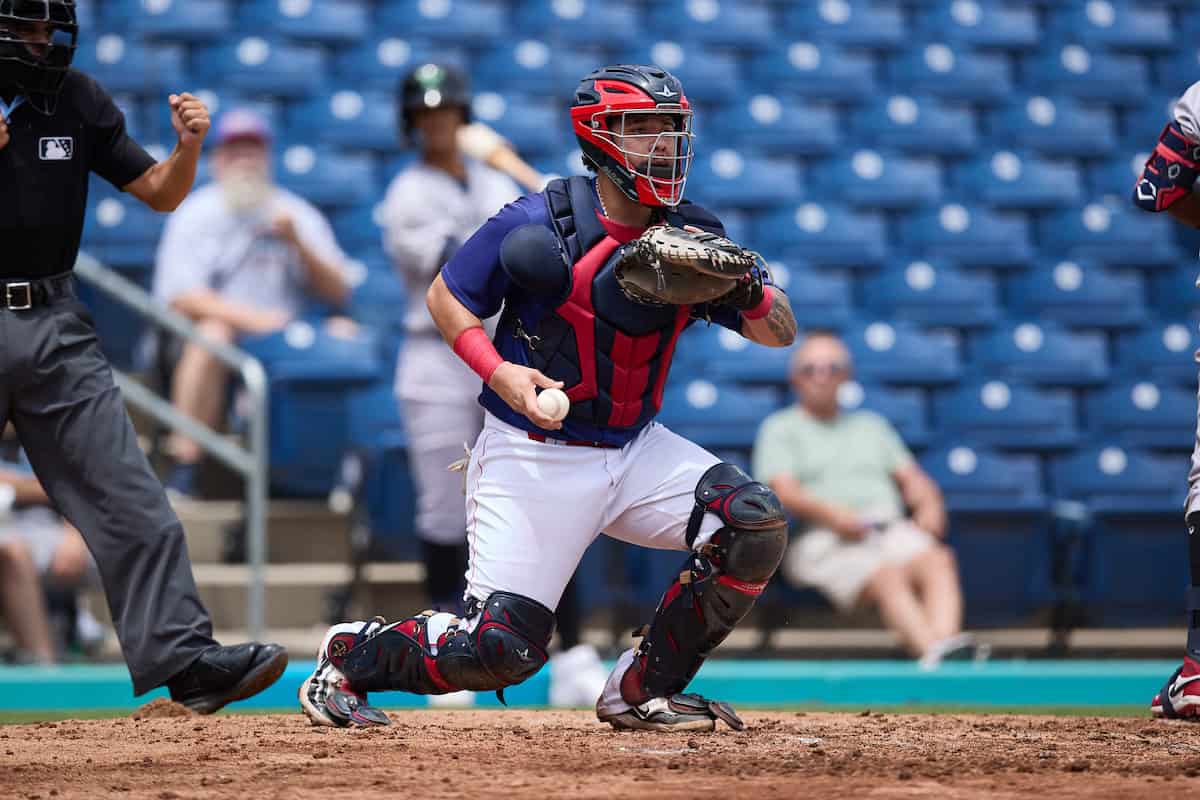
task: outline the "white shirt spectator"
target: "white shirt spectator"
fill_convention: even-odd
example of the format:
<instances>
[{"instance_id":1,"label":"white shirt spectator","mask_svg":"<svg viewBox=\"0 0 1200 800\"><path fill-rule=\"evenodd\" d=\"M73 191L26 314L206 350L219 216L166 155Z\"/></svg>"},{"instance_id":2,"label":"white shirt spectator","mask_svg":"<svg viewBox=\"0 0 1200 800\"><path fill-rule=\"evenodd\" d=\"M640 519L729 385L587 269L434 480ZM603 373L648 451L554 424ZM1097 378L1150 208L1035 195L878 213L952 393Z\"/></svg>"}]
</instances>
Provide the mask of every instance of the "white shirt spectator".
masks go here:
<instances>
[{"instance_id":1,"label":"white shirt spectator","mask_svg":"<svg viewBox=\"0 0 1200 800\"><path fill-rule=\"evenodd\" d=\"M293 316L301 313L307 297L304 269L296 250L267 233L271 211L284 210L292 217L298 237L325 260L344 265L347 261L326 218L312 204L285 190L274 186L270 200L256 213L236 213L230 208L220 187L214 182L192 193L169 219L159 245L153 286L156 298L167 304L189 291L206 288L230 300L268 310L279 310Z\"/></svg>"}]
</instances>

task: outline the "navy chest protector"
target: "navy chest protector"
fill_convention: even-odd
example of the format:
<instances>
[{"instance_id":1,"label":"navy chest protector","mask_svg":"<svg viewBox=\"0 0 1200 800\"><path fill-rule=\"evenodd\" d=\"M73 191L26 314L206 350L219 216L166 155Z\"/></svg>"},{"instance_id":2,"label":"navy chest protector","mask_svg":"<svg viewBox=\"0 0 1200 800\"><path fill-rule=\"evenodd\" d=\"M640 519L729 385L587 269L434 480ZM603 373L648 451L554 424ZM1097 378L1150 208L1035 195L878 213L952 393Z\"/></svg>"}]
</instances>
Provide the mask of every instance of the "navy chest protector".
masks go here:
<instances>
[{"instance_id":1,"label":"navy chest protector","mask_svg":"<svg viewBox=\"0 0 1200 800\"><path fill-rule=\"evenodd\" d=\"M571 404L568 419L599 427L635 429L646 424L660 409L668 371L678 337L688 322L691 309L686 306L652 306L631 301L618 286L613 267L619 246L600 222L593 189L589 178L578 176L552 181L544 191L557 239L570 266L570 284L558 295L562 302L531 326L522 322L514 309L506 305L497 336L512 335L526 342L530 365L552 378L563 381ZM707 212L689 203L666 215L668 225L692 225L723 234L719 222Z\"/></svg>"}]
</instances>

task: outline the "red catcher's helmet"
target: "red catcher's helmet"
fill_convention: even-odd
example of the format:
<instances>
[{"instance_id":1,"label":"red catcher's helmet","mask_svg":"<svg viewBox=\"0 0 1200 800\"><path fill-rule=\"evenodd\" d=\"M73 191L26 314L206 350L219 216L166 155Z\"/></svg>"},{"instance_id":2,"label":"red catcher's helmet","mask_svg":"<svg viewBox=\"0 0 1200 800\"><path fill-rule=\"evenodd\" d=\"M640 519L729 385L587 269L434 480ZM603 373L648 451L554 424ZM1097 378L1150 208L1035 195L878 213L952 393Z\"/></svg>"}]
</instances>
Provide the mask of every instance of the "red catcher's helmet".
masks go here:
<instances>
[{"instance_id":1,"label":"red catcher's helmet","mask_svg":"<svg viewBox=\"0 0 1200 800\"><path fill-rule=\"evenodd\" d=\"M584 78L577 89L571 112L573 128L586 161L606 175L631 199L645 206L676 206L681 202L693 155L692 111L679 81L667 71L654 66L614 65L597 70ZM674 121L674 130L648 133L624 134L627 123L638 115L668 116Z\"/></svg>"}]
</instances>

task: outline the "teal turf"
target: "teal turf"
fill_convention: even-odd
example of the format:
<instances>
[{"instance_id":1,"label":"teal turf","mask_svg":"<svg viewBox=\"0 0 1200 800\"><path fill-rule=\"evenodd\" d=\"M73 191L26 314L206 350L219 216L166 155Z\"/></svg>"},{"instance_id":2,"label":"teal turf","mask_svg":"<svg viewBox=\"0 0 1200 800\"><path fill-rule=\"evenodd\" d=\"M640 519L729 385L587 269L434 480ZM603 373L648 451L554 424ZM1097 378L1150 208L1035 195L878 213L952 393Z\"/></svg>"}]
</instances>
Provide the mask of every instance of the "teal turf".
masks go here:
<instances>
[{"instance_id":1,"label":"teal turf","mask_svg":"<svg viewBox=\"0 0 1200 800\"><path fill-rule=\"evenodd\" d=\"M995 661L980 665L953 662L932 673L920 672L911 661L753 661L713 660L706 664L689 689L746 708L813 706L948 706L1012 708L1146 705L1178 664L1168 661ZM159 690L141 698L134 698L127 671L121 666L76 665L52 668L0 667L0 711L84 711L100 709L131 709L166 692ZM313 667L310 662L294 662L274 686L254 698L237 705L241 708L277 709L294 707L298 687ZM509 706L545 706L548 698L548 670L543 670L528 681L505 692ZM372 694L372 703L385 708L423 707L427 698L399 693ZM479 694L476 705L485 707L501 705L493 694Z\"/></svg>"}]
</instances>

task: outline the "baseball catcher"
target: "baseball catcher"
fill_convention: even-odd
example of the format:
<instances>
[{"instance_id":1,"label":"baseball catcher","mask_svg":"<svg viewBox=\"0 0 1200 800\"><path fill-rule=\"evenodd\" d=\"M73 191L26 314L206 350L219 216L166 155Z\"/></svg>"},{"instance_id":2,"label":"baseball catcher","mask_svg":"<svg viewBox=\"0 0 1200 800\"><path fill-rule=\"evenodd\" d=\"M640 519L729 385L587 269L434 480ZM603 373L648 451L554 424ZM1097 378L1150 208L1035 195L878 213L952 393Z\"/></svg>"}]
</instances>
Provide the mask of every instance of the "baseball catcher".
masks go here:
<instances>
[{"instance_id":1,"label":"baseball catcher","mask_svg":"<svg viewBox=\"0 0 1200 800\"><path fill-rule=\"evenodd\" d=\"M386 724L388 717L368 704L368 692L393 690L435 695L464 689L498 691L526 680L545 664L560 595L589 544L601 533L636 545L687 552L637 645L622 653L596 704L597 717L617 728L665 731L714 729L718 718L738 729L743 723L729 706L685 691L705 659L749 611L780 563L787 538L781 503L765 485L655 422L679 335L696 320L717 323L767 347L791 345L797 327L785 294L772 286L757 257L728 241L717 217L683 199L693 154L692 109L677 78L654 66L617 65L591 72L577 88L570 118L592 175L558 179L496 212L445 264L425 296L443 338L484 383L479 399L486 418L468 463L466 509L470 552L464 617L428 612L391 624L381 620L336 625L324 636L315 671L300 688L300 705L313 723L331 726ZM564 419L555 420L539 407L537 390L562 389L570 402ZM500 311L495 337L488 337L480 322Z\"/></svg>"}]
</instances>

